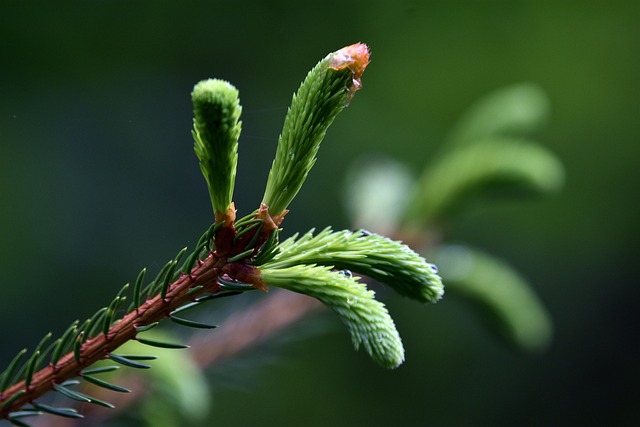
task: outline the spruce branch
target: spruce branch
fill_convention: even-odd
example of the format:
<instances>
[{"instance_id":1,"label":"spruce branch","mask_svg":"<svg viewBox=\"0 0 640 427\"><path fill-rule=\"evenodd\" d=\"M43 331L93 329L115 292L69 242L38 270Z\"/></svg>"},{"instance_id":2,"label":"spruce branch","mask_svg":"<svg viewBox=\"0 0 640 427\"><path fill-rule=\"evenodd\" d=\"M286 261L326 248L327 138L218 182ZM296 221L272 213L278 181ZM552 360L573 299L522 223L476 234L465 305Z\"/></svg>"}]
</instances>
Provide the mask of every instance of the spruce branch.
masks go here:
<instances>
[{"instance_id":1,"label":"spruce branch","mask_svg":"<svg viewBox=\"0 0 640 427\"><path fill-rule=\"evenodd\" d=\"M353 164L345 183L348 191L345 197L356 229L363 227L412 242L412 247L430 255L446 276L448 294L458 294L481 308L482 317L511 344L528 351L541 351L549 342L552 332L552 324L544 307L530 285L510 266L492 256L462 245L441 245L445 234L443 229L430 230L407 227L402 218L410 195L405 190L413 185L413 177L408 166L389 158L368 156ZM188 340L191 355L203 369L210 368L219 361L234 357L245 348L256 345L305 314L326 307L314 299L302 294L277 290L265 298L230 315L215 334L198 332ZM502 140L518 141L518 133L527 133L539 125L548 103L541 91L528 83L503 89L476 104L456 128L464 128L464 132L454 132L448 142L460 149L480 141L492 141L497 135ZM328 244L310 245L309 241L326 234L328 242L334 233L361 237L362 233L346 231L334 232L328 229L314 235L313 231L290 239L253 259L252 264L261 267L298 259L306 261L328 259ZM133 399L147 396L139 390L153 388L147 371L120 370L116 382L134 391L127 394L119 393L116 412L94 405L83 408L84 413L91 412L93 418L113 417L132 403ZM157 395L151 404L184 407L179 401L191 397L198 386L186 377L180 380L189 382L189 392L176 399L175 394L164 399ZM58 417L55 425L59 427L75 425L79 420ZM113 400L106 388L100 394L91 389L92 396ZM255 226L255 220L249 216L244 222ZM441 155L434 167L447 158ZM335 262L338 269L348 268ZM450 170L453 176L462 171ZM499 179L492 183L500 187ZM345 250L340 240L340 251ZM151 403L146 399L143 405ZM436 224L426 224L435 228Z\"/></svg>"},{"instance_id":2,"label":"spruce branch","mask_svg":"<svg viewBox=\"0 0 640 427\"><path fill-rule=\"evenodd\" d=\"M124 285L112 301L84 322L74 321L62 335L47 346L51 333L42 339L30 356L23 350L14 359L0 380L0 416L20 426L24 413L48 413L69 418L83 418L75 409L52 407L37 400L52 389L70 399L108 407L113 405L68 388L77 383L76 377L113 392L127 393L131 390L96 376L118 366L90 368L94 363L106 359L129 368L146 370L151 366L143 362L155 357L113 353L129 341L164 349L181 349L189 346L144 335L166 317L183 326L212 330L215 326L177 316L187 309L224 296L231 296L255 289L266 291L272 285L314 297L333 309L348 327L356 348L362 345L375 361L386 368L395 368L404 361L404 351L398 332L384 305L373 298L375 294L348 271L333 271L337 267L351 268L388 283L400 293L423 302L434 302L442 296L443 287L434 267L404 245L366 232L322 232L315 239L310 232L298 241L288 240L280 245L278 235L287 207L301 187L314 162L319 145L332 121L361 87L360 77L369 63L369 51L366 45L358 43L329 54L309 73L292 102L278 146L264 198L258 209L238 220L232 199L236 169L241 110L236 89L222 80L206 80L196 85L192 93L194 108L194 148L207 184L215 217L214 222L187 257L185 247L159 271L154 280L144 285L146 270L141 271L132 287ZM133 301L122 315L122 311L130 293Z\"/></svg>"},{"instance_id":3,"label":"spruce branch","mask_svg":"<svg viewBox=\"0 0 640 427\"><path fill-rule=\"evenodd\" d=\"M269 296L258 301L241 310L232 312L223 321L220 328L213 334L203 331L197 332L188 339L189 353L179 361L182 372L185 365L195 364L203 371L211 369L221 362L239 356L248 349L268 341L285 329L291 327L312 314L322 312L326 307L317 300L308 296L284 290L274 290ZM93 398L109 399L117 408L107 408L103 406L91 405L83 407L83 414L93 420L113 419L139 400L149 397L148 390L158 388L153 386L156 382L166 388L166 380L162 378L149 378L149 373L153 374L159 368L155 365L152 371L118 370L117 383L132 390L132 393L114 395L108 390L83 387L79 390L84 393L91 393ZM188 393L182 397L179 393L171 393L169 400L158 399L159 404L187 405L180 402L189 398L188 405L194 405L192 393L201 392L195 379L181 376L180 381L185 383L182 387L188 387ZM80 420L58 418L52 421L52 427L71 427L79 424ZM172 375L169 371L157 376ZM163 360L167 357L163 353L159 360Z\"/></svg>"},{"instance_id":4,"label":"spruce branch","mask_svg":"<svg viewBox=\"0 0 640 427\"><path fill-rule=\"evenodd\" d=\"M80 342L78 349L67 353L36 372L25 372L25 378L9 387L0 393L0 417L4 418L26 404L31 403L44 394L73 377L84 376L82 371L94 363L107 357L120 346L130 340L145 340L140 335L140 328L157 322L169 316L171 312L202 295L220 292L216 279L224 265L219 258L210 254L187 274L182 274L169 285L165 299L158 295L147 300L141 305L95 336L85 337L74 324L68 331L77 331L73 333L65 333L63 337L72 335L76 337L73 341ZM189 294L189 290L197 286L202 286L199 292ZM4 378L10 377L9 371Z\"/></svg>"}]
</instances>

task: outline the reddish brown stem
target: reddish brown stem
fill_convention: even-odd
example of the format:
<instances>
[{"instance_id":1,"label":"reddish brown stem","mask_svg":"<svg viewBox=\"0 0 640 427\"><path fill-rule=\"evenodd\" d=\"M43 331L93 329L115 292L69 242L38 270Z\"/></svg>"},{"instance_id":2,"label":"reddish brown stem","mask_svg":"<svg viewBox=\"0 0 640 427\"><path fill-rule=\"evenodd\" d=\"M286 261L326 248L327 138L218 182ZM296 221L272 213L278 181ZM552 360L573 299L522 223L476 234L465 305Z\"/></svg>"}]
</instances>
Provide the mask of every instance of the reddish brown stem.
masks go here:
<instances>
[{"instance_id":1,"label":"reddish brown stem","mask_svg":"<svg viewBox=\"0 0 640 427\"><path fill-rule=\"evenodd\" d=\"M324 305L317 300L307 296L287 291L278 290L268 297L242 311L229 315L215 334L197 333L189 339L190 351L197 364L203 369L209 368L222 360L228 359L247 349L264 341L305 317L324 308ZM116 406L115 410L95 405L90 405L83 408L83 413L92 425L96 425L123 412L138 399L148 396L148 387L145 387L145 376L142 372L127 371L128 375L121 376L118 380L119 385L132 389L132 393L114 393L104 389L80 390L102 400L107 400ZM80 425L80 420L58 417L54 417L46 425L50 427L69 427ZM84 384L90 388L92 384Z\"/></svg>"},{"instance_id":2,"label":"reddish brown stem","mask_svg":"<svg viewBox=\"0 0 640 427\"><path fill-rule=\"evenodd\" d=\"M217 279L227 260L211 253L206 259L196 265L188 275L182 275L170 285L164 299L159 295L147 300L139 307L133 310L116 323L112 325L107 334L101 334L88 340L82 344L78 360L73 351L63 356L56 365L51 364L34 373L29 387L24 381L16 383L0 394L0 406L24 390L26 392L0 410L0 419L7 417L9 413L17 410L26 404L31 403L47 392L52 390L54 384L59 384L71 378L78 376L82 370L100 360L108 358L109 354L123 344L130 340L135 339L137 334L136 327L144 326L161 320L166 317L174 310L204 294L218 292ZM189 290L199 285L203 286L199 291L189 294Z\"/></svg>"},{"instance_id":3,"label":"reddish brown stem","mask_svg":"<svg viewBox=\"0 0 640 427\"><path fill-rule=\"evenodd\" d=\"M216 213L216 221L224 223L214 237L216 251L208 256L205 260L199 261L189 274L181 274L179 278L169 286L164 298L160 295L148 299L110 327L107 333L93 337L82 343L78 357L73 351L63 356L55 365L51 364L34 373L28 386L24 380L11 386L5 391L0 393L0 419L6 418L10 413L35 400L54 388L54 384L59 384L71 378L81 375L81 371L98 361L108 358L110 353L128 341L136 338L137 334L136 328L157 322L169 316L171 312L202 295L219 292L218 277L225 275L252 284L258 289L267 290L255 268L244 263L244 259L230 264L227 260L245 250L244 243L240 245L235 241L236 231L234 226L235 218L235 208L233 204L226 213ZM203 286L198 291L189 293L192 288Z\"/></svg>"}]
</instances>

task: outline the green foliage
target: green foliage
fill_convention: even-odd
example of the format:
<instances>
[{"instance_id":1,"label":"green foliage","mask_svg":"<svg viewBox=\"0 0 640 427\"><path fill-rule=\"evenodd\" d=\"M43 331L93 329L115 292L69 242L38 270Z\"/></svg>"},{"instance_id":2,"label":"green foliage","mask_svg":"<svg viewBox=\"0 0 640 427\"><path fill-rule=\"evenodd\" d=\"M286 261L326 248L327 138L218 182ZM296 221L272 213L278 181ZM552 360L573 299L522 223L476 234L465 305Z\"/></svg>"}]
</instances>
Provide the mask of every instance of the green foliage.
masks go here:
<instances>
[{"instance_id":1,"label":"green foliage","mask_svg":"<svg viewBox=\"0 0 640 427\"><path fill-rule=\"evenodd\" d=\"M13 383L19 364L28 350L25 348L16 354L2 375L2 380L0 383L0 390L3 391L11 384Z\"/></svg>"},{"instance_id":2,"label":"green foliage","mask_svg":"<svg viewBox=\"0 0 640 427\"><path fill-rule=\"evenodd\" d=\"M356 228L367 228L382 234L391 234L400 227L411 192L406 190L414 186L414 178L408 167L404 164L387 157L378 155L376 156L366 156L355 160L348 170L345 182L344 200L348 215Z\"/></svg>"},{"instance_id":3,"label":"green foliage","mask_svg":"<svg viewBox=\"0 0 640 427\"><path fill-rule=\"evenodd\" d=\"M456 143L461 145L494 136L526 136L540 129L547 121L549 114L549 101L545 93L536 85L529 83L520 83L497 90L481 99L471 107L468 110L454 127L447 140L446 147Z\"/></svg>"},{"instance_id":4,"label":"green foliage","mask_svg":"<svg viewBox=\"0 0 640 427\"><path fill-rule=\"evenodd\" d=\"M443 295L443 286L434 266L403 244L363 231L354 232L325 230L314 237L312 231L279 244L277 235L287 207L298 192L315 161L319 146L330 124L361 87L360 77L369 63L369 52L366 45L359 43L329 54L309 73L294 97L286 119L260 208L237 221L232 200L236 169L241 110L236 89L224 80L204 80L193 89L195 151L207 184L216 220L200 238L190 254L183 248L159 270L155 278L145 285L146 269L141 270L132 287L125 283L111 302L82 323L74 321L60 337L45 347L53 334L47 334L25 360L26 350L21 351L3 374L0 383L0 415L19 425L25 424L17 418L44 412L68 418L83 418L75 409L54 407L37 401L46 391L53 390L71 400L108 407L114 406L74 388L81 380L111 392L128 393L129 389L118 384L117 365L147 372L156 356L129 352L130 341L152 347L158 352L189 347L158 334L155 328L165 317L182 326L210 330L217 326L175 316L188 309L216 299L273 285L315 297L335 311L347 326L356 349L362 345L375 361L385 368L395 368L404 361L404 349L394 323L383 304L374 299L374 293L349 272L354 270L386 283L402 295L424 302L435 302ZM194 398L188 386L199 379L185 371L185 366L197 372L193 365L167 355L169 362L152 371L163 373L163 379L185 408ZM149 405L148 420L153 425L161 425L172 417L166 405ZM109 358L109 365L91 365ZM199 408L189 407L188 412L198 412ZM128 308L123 304L131 297Z\"/></svg>"},{"instance_id":5,"label":"green foliage","mask_svg":"<svg viewBox=\"0 0 640 427\"><path fill-rule=\"evenodd\" d=\"M150 368L161 392L159 398L145 403L141 414L149 425L171 425L183 420L199 420L206 414L206 390L198 367L174 350L189 347L157 332L156 327L164 317L183 327L214 330L215 326L176 315L215 299L274 286L314 297L336 312L349 331L356 350L363 346L372 359L385 368L397 368L404 360L404 347L394 323L386 308L352 271L382 282L401 295L425 303L437 302L445 291L436 267L404 244L362 229L357 231L325 229L314 236L314 230L279 242L280 223L316 160L317 152L330 124L362 85L359 78L368 64L369 51L359 43L330 54L313 68L294 96L280 138L261 207L236 222L232 201L241 123L237 89L218 79L200 82L193 90L195 151L208 187L216 219L188 255L185 247L162 267L154 279L145 285L146 269L142 269L131 288L125 284L112 301L82 323L75 321L56 339L49 343L52 334L47 334L27 357L26 349L17 354L0 379L1 413L17 425L27 425L19 419L44 413L70 418L83 418L76 409L46 405L28 394L43 387L36 373L50 369L55 378L45 385L70 400L107 407L114 406L75 387L80 380L55 377L57 371L66 370L89 383L112 392L129 393L129 389L118 385L117 365L93 364L91 344L103 340L105 348L98 353L111 363L145 372ZM425 170L408 197L405 190L412 179L404 166L386 161L359 165L359 173L350 175L352 212L361 225L403 235L434 233L443 218L451 219L456 209L494 192L545 194L558 190L563 182L563 168L554 155L534 142L521 138L540 125L546 115L546 100L539 90L526 84L505 90L477 104L459 124L437 161ZM526 350L539 350L548 343L553 330L547 312L524 279L504 263L477 251L431 244L422 249L441 260L445 277L451 282L450 290L476 303L507 340ZM147 363L157 357L131 350L133 340L150 347L163 356L161 362ZM114 347L108 343L122 332L131 337ZM201 271L207 260L213 260L211 269ZM158 315L145 317L155 304ZM180 416L171 409L172 405L184 411ZM128 332L119 329L122 324L131 325ZM131 292L131 305L122 310Z\"/></svg>"},{"instance_id":6,"label":"green foliage","mask_svg":"<svg viewBox=\"0 0 640 427\"><path fill-rule=\"evenodd\" d=\"M337 116L347 105L351 95L345 88L352 84L353 75L349 67L337 70L330 66L334 57L341 51L329 55L319 62L309 73L293 97L291 106L288 110L279 140L275 158L270 171L263 200L273 217L285 211L300 189L316 160L316 154L328 128Z\"/></svg>"},{"instance_id":7,"label":"green foliage","mask_svg":"<svg viewBox=\"0 0 640 427\"><path fill-rule=\"evenodd\" d=\"M437 160L424 169L415 186L406 210L405 219L415 224L433 224L444 218L450 219L455 212L467 202L484 198L489 195L512 195L516 194L543 195L558 191L564 183L564 171L561 163L554 154L544 147L528 138L530 134L542 127L549 114L549 102L544 92L534 84L522 83L501 89L484 97L468 110L454 127L446 141Z\"/></svg>"},{"instance_id":8,"label":"green foliage","mask_svg":"<svg viewBox=\"0 0 640 427\"><path fill-rule=\"evenodd\" d=\"M302 264L314 264L349 270L368 276L388 285L400 294L423 303L436 302L444 295L444 287L435 267L405 245L376 234L369 233L363 230L354 232L346 230L334 232L329 227L313 237L313 229L300 237L294 236L281 243L279 247L280 251L275 257L261 268L285 268Z\"/></svg>"},{"instance_id":9,"label":"green foliage","mask_svg":"<svg viewBox=\"0 0 640 427\"><path fill-rule=\"evenodd\" d=\"M200 168L207 182L214 212L225 214L231 205L236 175L238 142L241 130L241 123L239 119L242 109L240 105L236 88L226 81L214 79L208 79L200 82L195 86L191 95L193 104L194 118L193 136L195 141L194 149L200 161Z\"/></svg>"},{"instance_id":10,"label":"green foliage","mask_svg":"<svg viewBox=\"0 0 640 427\"><path fill-rule=\"evenodd\" d=\"M542 126L549 114L549 103L544 93L532 84L519 84L496 91L477 102L456 125L437 156L427 165L413 184L406 165L387 159L378 159L374 162L360 162L348 175L351 182L347 186L347 207L358 226L408 237L421 244L421 252L437 258L448 292L462 295L482 308L483 317L510 343L525 351L537 351L548 345L552 335L552 323L546 310L529 284L515 271L503 262L468 248L452 251L440 241L446 237L446 226L456 219L456 213L492 196L541 196L556 193L564 183L563 165L551 151L531 139L531 133ZM414 187L408 197L398 197L408 187ZM385 210L374 210L381 205Z\"/></svg>"},{"instance_id":11,"label":"green foliage","mask_svg":"<svg viewBox=\"0 0 640 427\"><path fill-rule=\"evenodd\" d=\"M146 371L142 371L136 375L147 384L146 388L153 391L153 398L143 400L135 411L147 425L157 427L196 424L203 421L209 414L210 398L210 390L205 374L197 365L190 352L156 348L152 350L157 359L152 360L153 369ZM129 359L142 358L146 357L148 350L146 346L130 341L120 348L120 352L126 352ZM158 341L176 341L176 337L170 335L165 331L154 330L152 334L154 339ZM109 376L109 381L120 382L123 376L132 374L121 370Z\"/></svg>"},{"instance_id":12,"label":"green foliage","mask_svg":"<svg viewBox=\"0 0 640 427\"><path fill-rule=\"evenodd\" d=\"M261 274L264 281L268 284L311 296L321 301L337 313L350 331L353 343L357 350L361 344L370 356L378 363L385 368L397 368L404 360L404 350L401 340L394 323L383 304L374 299L374 292L367 289L365 285L357 281L358 278L342 272L331 271L330 267L325 267L309 265L295 265L291 267L261 268Z\"/></svg>"},{"instance_id":13,"label":"green foliage","mask_svg":"<svg viewBox=\"0 0 640 427\"><path fill-rule=\"evenodd\" d=\"M485 317L506 340L518 347L531 351L538 351L544 349L550 341L552 333L552 325L548 313L528 283L512 268L502 261L478 251L462 246L449 246L438 248L433 255L443 270L447 272L447 282L448 290L465 297L481 309Z\"/></svg>"},{"instance_id":14,"label":"green foliage","mask_svg":"<svg viewBox=\"0 0 640 427\"><path fill-rule=\"evenodd\" d=\"M475 141L459 148L447 151L436 164L426 170L415 187L412 202L408 209L407 216L417 222L431 223L446 218L450 220L455 212L466 202L490 195L512 196L516 194L549 194L557 191L562 187L564 180L564 173L562 165L554 154L539 144L512 138L495 137L489 139Z\"/></svg>"},{"instance_id":15,"label":"green foliage","mask_svg":"<svg viewBox=\"0 0 640 427\"><path fill-rule=\"evenodd\" d=\"M374 294L352 276L352 271L365 275L387 284L401 295L423 302L435 302L443 296L444 289L436 268L405 245L363 230L355 231L344 230L335 232L328 228L314 236L312 230L299 237L295 235L281 243L276 249L276 255L268 262L259 267L262 279L269 284L309 295L318 299L338 313L350 331L356 350L362 344L374 360L384 367L394 368L400 365L404 359L404 350L398 333L384 306L373 298ZM343 270L336 273L330 269Z\"/></svg>"}]
</instances>

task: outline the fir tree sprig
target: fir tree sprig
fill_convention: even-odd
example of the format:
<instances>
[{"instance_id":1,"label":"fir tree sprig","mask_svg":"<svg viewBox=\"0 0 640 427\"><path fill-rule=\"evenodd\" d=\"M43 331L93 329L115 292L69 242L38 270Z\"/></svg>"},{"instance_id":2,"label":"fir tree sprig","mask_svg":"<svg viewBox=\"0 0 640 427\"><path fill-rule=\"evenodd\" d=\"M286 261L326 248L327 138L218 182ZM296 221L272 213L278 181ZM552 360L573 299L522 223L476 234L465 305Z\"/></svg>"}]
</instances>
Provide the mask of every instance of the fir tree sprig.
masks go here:
<instances>
[{"instance_id":1,"label":"fir tree sprig","mask_svg":"<svg viewBox=\"0 0 640 427\"><path fill-rule=\"evenodd\" d=\"M125 284L110 303L83 322L74 321L60 337L47 345L52 335L47 333L28 358L26 349L18 353L0 379L0 416L20 426L24 416L45 413L71 418L83 418L75 409L50 406L37 400L46 392L55 391L73 400L109 407L109 403L69 388L81 379L113 392L128 393L128 389L101 378L100 374L121 367L146 370L151 366L143 361L155 359L153 355L130 355L114 352L123 345L134 340L151 347L166 349L187 348L183 343L158 339L148 335L166 317L181 326L212 330L215 326L181 317L185 310L225 296L231 296L255 289L266 290L272 285L315 297L338 313L349 329L355 347L363 346L375 361L386 368L396 368L404 359L404 349L392 319L383 304L374 299L374 293L348 271L333 271L334 268L349 268L385 282L400 293L423 302L434 302L442 296L443 287L434 267L401 243L363 232L334 232L326 230L315 237L308 233L298 240L290 239L280 244L278 234L288 206L300 189L314 162L320 144L329 126L362 86L360 79L369 62L369 51L366 45L359 43L329 54L313 68L294 97L287 115L263 201L257 210L237 220L233 200L241 112L237 89L222 80L205 80L193 89L195 151L208 187L215 219L188 256L185 247L159 271L155 278L145 285L146 269L141 270L132 286ZM106 359L118 365L90 368L94 363ZM130 299L132 303L125 309L124 303Z\"/></svg>"},{"instance_id":2,"label":"fir tree sprig","mask_svg":"<svg viewBox=\"0 0 640 427\"><path fill-rule=\"evenodd\" d=\"M116 308L125 297L123 293L119 293L106 310L100 310L79 328L76 320L59 339L55 341L50 361L38 357L40 353L37 348L26 363L22 374L16 376L19 380L0 393L0 416L11 418L11 413L36 399L53 388L80 374L84 379L113 390L122 391L118 386L110 385L91 375L83 374L85 368L100 360L107 358L117 359L120 364L123 360L116 355L112 357L112 352L129 340L136 340L145 343L145 339L141 335L149 326L153 327L159 321L169 316L171 312L198 297L211 292L216 293L219 289L215 280L218 260L213 254L210 254L187 274L181 274L168 286L168 290L164 298L158 293L122 317L114 316L117 312ZM11 367L2 376L10 382L14 375L15 369ZM109 325L97 329L95 335L87 331L96 331L92 326L94 322ZM189 293L189 290L201 285L200 293Z\"/></svg>"}]
</instances>

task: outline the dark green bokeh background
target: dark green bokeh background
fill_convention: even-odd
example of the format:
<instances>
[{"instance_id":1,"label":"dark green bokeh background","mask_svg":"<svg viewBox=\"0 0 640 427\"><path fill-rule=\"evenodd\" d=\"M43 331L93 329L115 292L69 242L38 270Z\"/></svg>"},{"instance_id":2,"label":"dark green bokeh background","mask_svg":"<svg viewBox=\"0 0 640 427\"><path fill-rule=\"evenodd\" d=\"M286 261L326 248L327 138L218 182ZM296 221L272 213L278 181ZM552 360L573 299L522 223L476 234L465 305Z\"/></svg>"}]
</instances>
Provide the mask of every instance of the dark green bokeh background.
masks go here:
<instances>
[{"instance_id":1,"label":"dark green bokeh background","mask_svg":"<svg viewBox=\"0 0 640 427\"><path fill-rule=\"evenodd\" d=\"M371 152L391 155L419 171L464 108L484 93L514 82L531 81L543 86L552 100L553 116L539 139L562 159L569 175L564 193L546 200L484 205L468 212L455 224L451 235L509 260L534 283L556 322L555 340L546 354L531 358L501 346L464 304L452 297L426 309L403 299L387 300L407 347L407 363L395 372L376 367L363 352L353 353L346 331L331 319L333 332L281 349L282 358L255 371L253 386L215 389L214 425L402 425L637 425L640 386L638 296L639 137L640 9L636 2L566 2L534 0L494 2L256 2L163 2L143 1L28 2L6 1L0 5L0 263L3 272L0 287L0 363L3 367L22 346L33 346L48 329L58 333L72 320L92 314L144 265L154 270L206 227L211 218L206 188L192 150L190 89L201 78L218 77L232 81L240 91L244 123L235 200L241 214L252 210L260 200L281 124L292 94L308 70L326 53L359 40L370 44L373 61L363 78L364 88L331 128L318 162L286 222L289 231L327 226L349 227L339 202L343 172L358 155Z\"/></svg>"}]
</instances>

